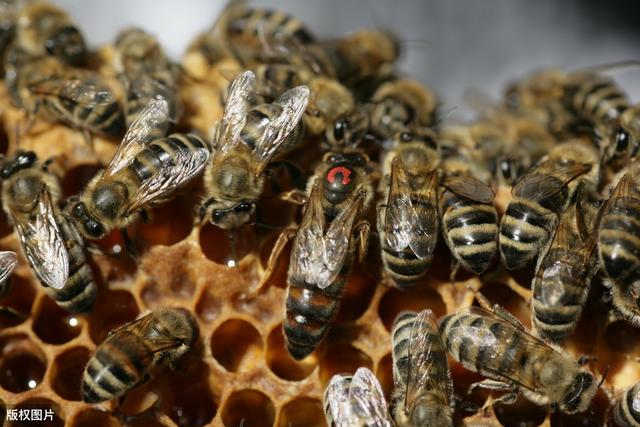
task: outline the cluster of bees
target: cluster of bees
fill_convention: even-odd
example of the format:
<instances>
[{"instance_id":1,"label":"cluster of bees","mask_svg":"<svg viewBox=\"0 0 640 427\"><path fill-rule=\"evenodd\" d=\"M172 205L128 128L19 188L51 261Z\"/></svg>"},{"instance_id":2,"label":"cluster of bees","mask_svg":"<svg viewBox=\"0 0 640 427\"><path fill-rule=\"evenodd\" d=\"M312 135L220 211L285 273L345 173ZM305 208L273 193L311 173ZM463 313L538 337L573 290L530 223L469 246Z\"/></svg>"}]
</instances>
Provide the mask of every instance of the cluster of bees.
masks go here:
<instances>
[{"instance_id":1,"label":"cluster of bees","mask_svg":"<svg viewBox=\"0 0 640 427\"><path fill-rule=\"evenodd\" d=\"M113 63L124 99L98 73L86 67L89 55L81 33L65 12L47 3L24 0L3 0L0 32L4 78L14 106L25 111L30 121L19 133L28 133L33 119L61 122L83 133L90 146L94 133L121 140L111 162L92 179L80 194L62 201L59 180L33 152L17 151L0 166L2 205L20 239L24 256L49 296L69 312L88 312L99 295L87 259L87 247L115 230L121 230L130 256L138 256L125 227L147 216L148 209L175 196L186 184L202 176L203 194L197 217L229 231L260 221L259 200L271 178L271 172L308 141L318 141L324 154L305 186L282 193L282 199L303 206L299 225L283 230L274 247L259 286L246 292L253 299L264 290L286 244L291 240L284 327L287 351L298 360L310 355L328 333L354 263L364 259L370 247L378 247L386 282L406 290L428 273L440 233L453 257L455 265L480 276L496 262L510 271L536 262L531 289L532 333L508 312L476 294L481 307L466 308L437 320L427 311L400 314L393 328L394 391L388 408L376 378L364 367L351 376L337 375L328 385L325 396L326 417L331 426L452 425L455 406L446 353L467 368L488 378L472 386L506 392L491 404L514 402L520 392L533 402L568 414L586 410L604 378L587 370L588 357L575 360L558 346L573 332L580 317L594 277L599 274L607 285L616 314L637 326L640 322L640 185L636 157L640 144L640 106L631 105L624 91L599 68L571 72L545 71L512 84L501 103L484 104L479 118L471 123L441 125L437 97L417 81L396 76L394 69L400 43L392 33L371 28L332 40L318 40L300 20L286 13L252 8L242 1L231 1L213 27L190 46L213 63L229 57L246 70L234 76L224 96L224 114L215 124L212 141L196 132L167 134L183 113L177 92L185 71L171 62L153 37L140 29L123 30L114 43ZM195 319L185 309L161 308L113 331L89 360L83 378L83 399L90 404L115 399L146 380L156 365L175 366L199 338ZM640 395L638 385L619 398L612 412L619 426L640 426L640 411L633 403ZM18 261L14 252L1 252L0 261L1 294L10 293L9 278ZM501 219L494 203L494 189L512 185L512 196ZM369 238L373 221L378 243ZM291 175L301 172L289 163Z\"/></svg>"}]
</instances>

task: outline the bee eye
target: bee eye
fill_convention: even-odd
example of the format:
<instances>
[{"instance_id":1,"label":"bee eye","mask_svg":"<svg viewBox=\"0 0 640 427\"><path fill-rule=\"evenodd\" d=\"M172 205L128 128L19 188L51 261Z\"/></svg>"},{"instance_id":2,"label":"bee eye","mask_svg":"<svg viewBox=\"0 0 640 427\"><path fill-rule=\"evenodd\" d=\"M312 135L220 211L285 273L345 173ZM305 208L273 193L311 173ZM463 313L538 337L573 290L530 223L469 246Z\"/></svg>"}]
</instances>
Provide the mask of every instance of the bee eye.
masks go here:
<instances>
[{"instance_id":1,"label":"bee eye","mask_svg":"<svg viewBox=\"0 0 640 427\"><path fill-rule=\"evenodd\" d=\"M32 165L35 161L36 160L36 156L34 152L24 152L26 153L21 153L17 158L17 162L19 166L23 167Z\"/></svg>"},{"instance_id":2,"label":"bee eye","mask_svg":"<svg viewBox=\"0 0 640 427\"><path fill-rule=\"evenodd\" d=\"M412 136L410 133L406 132L402 132L400 136L401 141L406 142L408 142L412 140Z\"/></svg>"},{"instance_id":3,"label":"bee eye","mask_svg":"<svg viewBox=\"0 0 640 427\"><path fill-rule=\"evenodd\" d=\"M344 137L346 125L346 120L342 119L335 122L334 127L334 136L336 140L342 140Z\"/></svg>"},{"instance_id":4,"label":"bee eye","mask_svg":"<svg viewBox=\"0 0 640 427\"><path fill-rule=\"evenodd\" d=\"M214 210L212 214L212 219L217 222L222 220L224 218L225 214L225 212L220 210Z\"/></svg>"},{"instance_id":5,"label":"bee eye","mask_svg":"<svg viewBox=\"0 0 640 427\"><path fill-rule=\"evenodd\" d=\"M620 152L626 150L629 144L629 136L628 132L621 128L619 128L617 132L616 139L616 151Z\"/></svg>"},{"instance_id":6,"label":"bee eye","mask_svg":"<svg viewBox=\"0 0 640 427\"><path fill-rule=\"evenodd\" d=\"M241 203L235 206L234 211L239 212L246 212L251 210L252 204L249 202L244 201L246 202L241 202Z\"/></svg>"},{"instance_id":7,"label":"bee eye","mask_svg":"<svg viewBox=\"0 0 640 427\"><path fill-rule=\"evenodd\" d=\"M92 236L97 237L101 237L104 233L104 228L97 222L93 220L89 219L85 222L87 232Z\"/></svg>"},{"instance_id":8,"label":"bee eye","mask_svg":"<svg viewBox=\"0 0 640 427\"><path fill-rule=\"evenodd\" d=\"M513 162L509 159L505 159L500 162L500 170L504 177L509 178L513 178L514 173L513 166Z\"/></svg>"}]
</instances>

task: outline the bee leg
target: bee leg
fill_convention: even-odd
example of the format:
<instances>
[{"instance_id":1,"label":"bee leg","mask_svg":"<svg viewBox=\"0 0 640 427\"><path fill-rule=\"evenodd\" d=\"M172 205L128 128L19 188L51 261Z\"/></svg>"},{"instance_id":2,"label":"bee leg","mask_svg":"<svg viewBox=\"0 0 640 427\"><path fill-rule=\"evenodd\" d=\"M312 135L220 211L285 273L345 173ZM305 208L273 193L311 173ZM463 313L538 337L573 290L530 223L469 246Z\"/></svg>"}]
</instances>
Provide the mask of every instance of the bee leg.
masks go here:
<instances>
[{"instance_id":1,"label":"bee leg","mask_svg":"<svg viewBox=\"0 0 640 427\"><path fill-rule=\"evenodd\" d=\"M458 395L453 395L453 404L455 408L459 408L464 412L468 412L473 413L477 412L481 409L476 403L469 401Z\"/></svg>"},{"instance_id":2,"label":"bee leg","mask_svg":"<svg viewBox=\"0 0 640 427\"><path fill-rule=\"evenodd\" d=\"M460 263L454 258L452 258L451 265L451 271L449 276L449 280L452 285L455 281L455 276L456 276L460 266Z\"/></svg>"},{"instance_id":3,"label":"bee leg","mask_svg":"<svg viewBox=\"0 0 640 427\"><path fill-rule=\"evenodd\" d=\"M498 304L491 304L490 302L480 291L476 290L469 286L468 289L473 292L475 297L480 305L484 309L492 312L496 315L500 317L513 325L519 329L525 330L524 325L514 316L507 310L503 307Z\"/></svg>"},{"instance_id":4,"label":"bee leg","mask_svg":"<svg viewBox=\"0 0 640 427\"><path fill-rule=\"evenodd\" d=\"M362 221L355 226L355 229L358 234L359 247L358 248L358 262L363 265L367 255L368 249L368 245L371 226L367 221Z\"/></svg>"},{"instance_id":5,"label":"bee leg","mask_svg":"<svg viewBox=\"0 0 640 427\"><path fill-rule=\"evenodd\" d=\"M293 228L288 228L282 232L275 243L268 260L266 268L257 287L247 292L244 297L246 299L251 299L256 297L261 291L264 286L268 281L276 267L282 251L290 239L295 236L297 229Z\"/></svg>"},{"instance_id":6,"label":"bee leg","mask_svg":"<svg viewBox=\"0 0 640 427\"><path fill-rule=\"evenodd\" d=\"M124 229L120 229L121 236L122 236L125 248L127 252L132 259L137 261L139 259L139 255L135 244L131 238L128 234L127 230L123 228Z\"/></svg>"},{"instance_id":7,"label":"bee leg","mask_svg":"<svg viewBox=\"0 0 640 427\"><path fill-rule=\"evenodd\" d=\"M150 216L146 209L141 209L140 211L140 215L143 222L143 223L148 224L150 221Z\"/></svg>"},{"instance_id":8,"label":"bee leg","mask_svg":"<svg viewBox=\"0 0 640 427\"><path fill-rule=\"evenodd\" d=\"M13 317L17 319L22 321L26 319L27 317L28 316L23 313L22 313L11 307L5 306L1 306L0 309L0 315Z\"/></svg>"},{"instance_id":9,"label":"bee leg","mask_svg":"<svg viewBox=\"0 0 640 427\"><path fill-rule=\"evenodd\" d=\"M287 202L294 204L300 205L304 205L307 201L307 197L306 193L297 189L295 189L281 194L280 199Z\"/></svg>"},{"instance_id":10,"label":"bee leg","mask_svg":"<svg viewBox=\"0 0 640 427\"><path fill-rule=\"evenodd\" d=\"M485 380L471 384L468 390L468 394L469 394L480 388L492 391L507 391L510 392L486 404L481 408L485 411L496 404L503 404L507 405L512 404L517 400L518 394L518 390L517 385L500 381L485 379Z\"/></svg>"},{"instance_id":11,"label":"bee leg","mask_svg":"<svg viewBox=\"0 0 640 427\"><path fill-rule=\"evenodd\" d=\"M81 131L84 139L88 146L90 147L91 151L94 151L94 143L92 134L86 129L82 129Z\"/></svg>"}]
</instances>

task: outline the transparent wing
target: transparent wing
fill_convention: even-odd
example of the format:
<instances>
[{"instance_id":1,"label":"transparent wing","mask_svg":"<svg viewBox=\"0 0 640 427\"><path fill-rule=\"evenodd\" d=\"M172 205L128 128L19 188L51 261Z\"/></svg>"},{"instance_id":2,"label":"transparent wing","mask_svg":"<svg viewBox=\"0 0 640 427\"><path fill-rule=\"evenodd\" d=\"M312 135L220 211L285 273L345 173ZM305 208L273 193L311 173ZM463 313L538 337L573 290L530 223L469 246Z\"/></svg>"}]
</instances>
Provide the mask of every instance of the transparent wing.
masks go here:
<instances>
[{"instance_id":1,"label":"transparent wing","mask_svg":"<svg viewBox=\"0 0 640 427\"><path fill-rule=\"evenodd\" d=\"M69 262L67 250L54 216L53 208L47 191L43 189L40 195L36 213L30 218L23 214L12 212L15 227L20 239L24 253L32 269L38 278L44 285L57 289L63 288L67 282Z\"/></svg>"},{"instance_id":2,"label":"transparent wing","mask_svg":"<svg viewBox=\"0 0 640 427\"><path fill-rule=\"evenodd\" d=\"M477 179L470 175L466 175L462 176L445 176L441 184L441 185L454 193L467 199L481 203L488 204L492 203L494 198L495 194L489 185Z\"/></svg>"},{"instance_id":3,"label":"transparent wing","mask_svg":"<svg viewBox=\"0 0 640 427\"><path fill-rule=\"evenodd\" d=\"M151 315L145 315L123 325L111 332L108 336L111 341L116 336L124 331L127 331L144 338L146 344L145 348L147 351L137 354L135 360L142 360L151 358L158 353L176 348L183 344L182 340L157 333L156 317Z\"/></svg>"},{"instance_id":4,"label":"transparent wing","mask_svg":"<svg viewBox=\"0 0 640 427\"><path fill-rule=\"evenodd\" d=\"M116 98L112 90L108 86L91 76L74 78L75 77L67 78L62 76L58 78L52 78L29 85L29 90L32 94L56 97L86 107L95 107L105 105L113 104L117 102Z\"/></svg>"},{"instance_id":5,"label":"transparent wing","mask_svg":"<svg viewBox=\"0 0 640 427\"><path fill-rule=\"evenodd\" d=\"M307 86L299 86L287 91L274 101L273 105L277 106L281 109L281 113L270 121L270 123L266 125L263 133L256 143L253 154L259 165L258 172L262 172L264 168L277 152L279 148L288 136L298 124L306 108L309 98L310 92Z\"/></svg>"},{"instance_id":6,"label":"transparent wing","mask_svg":"<svg viewBox=\"0 0 640 427\"><path fill-rule=\"evenodd\" d=\"M346 426L350 426L354 422L349 399L349 387L352 377L350 376L338 375L334 375L328 385L324 396L327 415L335 425L339 427Z\"/></svg>"},{"instance_id":7,"label":"transparent wing","mask_svg":"<svg viewBox=\"0 0 640 427\"><path fill-rule=\"evenodd\" d=\"M140 113L136 119L129 128L104 174L105 177L112 175L130 164L134 159L136 155L158 135L162 135L166 134L169 124L169 107L167 101L163 99L152 99L149 103Z\"/></svg>"},{"instance_id":8,"label":"transparent wing","mask_svg":"<svg viewBox=\"0 0 640 427\"><path fill-rule=\"evenodd\" d=\"M153 201L163 199L177 189L188 182L200 173L206 165L209 155L209 151L205 148L207 144L203 143L203 147L191 150L181 150L176 152L170 164L166 164L155 170L154 174L143 182L132 197L127 212L132 213L152 203Z\"/></svg>"},{"instance_id":9,"label":"transparent wing","mask_svg":"<svg viewBox=\"0 0 640 427\"><path fill-rule=\"evenodd\" d=\"M570 182L591 170L591 166L587 164L572 164L566 165L550 166L548 162L543 162L528 173L522 176L515 184L512 190L512 194L537 200L541 200L551 198L555 195L564 190Z\"/></svg>"},{"instance_id":10,"label":"transparent wing","mask_svg":"<svg viewBox=\"0 0 640 427\"><path fill-rule=\"evenodd\" d=\"M17 265L17 256L15 252L11 251L0 251L0 284L4 283L10 276Z\"/></svg>"},{"instance_id":11,"label":"transparent wing","mask_svg":"<svg viewBox=\"0 0 640 427\"><path fill-rule=\"evenodd\" d=\"M246 122L246 116L255 93L255 74L251 71L245 71L236 77L232 83L229 92L222 119L219 123L216 136L215 144L214 161L215 161L229 153L240 141L240 134Z\"/></svg>"},{"instance_id":12,"label":"transparent wing","mask_svg":"<svg viewBox=\"0 0 640 427\"><path fill-rule=\"evenodd\" d=\"M349 386L349 396L353 406L352 410L357 417L367 426L381 427L386 426L390 427L391 423L389 418L387 404L381 387L377 379L369 369L365 368L359 368L353 377Z\"/></svg>"},{"instance_id":13,"label":"transparent wing","mask_svg":"<svg viewBox=\"0 0 640 427\"><path fill-rule=\"evenodd\" d=\"M387 203L384 225L387 243L393 251L400 252L410 248L417 257L422 259L427 258L432 254L437 241L438 223L436 204L436 187L437 181L435 173L428 179L428 183L422 192L423 200L414 202L411 197L412 191L407 183L405 173L398 158L393 160L391 176L391 185Z\"/></svg>"},{"instance_id":14,"label":"transparent wing","mask_svg":"<svg viewBox=\"0 0 640 427\"><path fill-rule=\"evenodd\" d=\"M409 342L409 359L407 373L407 385L405 406L410 408L428 392L437 395L444 404L450 405L452 392L448 372L448 365L445 351L438 328L430 309L425 309L416 315L412 324Z\"/></svg>"}]
</instances>

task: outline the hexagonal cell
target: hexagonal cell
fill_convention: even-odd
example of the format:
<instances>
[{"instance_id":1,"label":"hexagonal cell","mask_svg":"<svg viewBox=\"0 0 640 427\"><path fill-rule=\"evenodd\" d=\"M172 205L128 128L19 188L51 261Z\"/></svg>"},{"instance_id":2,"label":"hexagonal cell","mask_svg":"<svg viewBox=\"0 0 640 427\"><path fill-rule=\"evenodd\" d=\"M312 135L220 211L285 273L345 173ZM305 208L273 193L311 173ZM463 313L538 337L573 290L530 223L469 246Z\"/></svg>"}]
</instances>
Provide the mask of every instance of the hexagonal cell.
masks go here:
<instances>
[{"instance_id":1,"label":"hexagonal cell","mask_svg":"<svg viewBox=\"0 0 640 427\"><path fill-rule=\"evenodd\" d=\"M196 304L196 312L199 317L203 320L207 322L211 322L215 320L218 316L222 308L222 301L211 294L208 289L205 288L201 295Z\"/></svg>"},{"instance_id":2,"label":"hexagonal cell","mask_svg":"<svg viewBox=\"0 0 640 427\"><path fill-rule=\"evenodd\" d=\"M387 330L390 331L396 318L399 313L406 310L410 310L418 312L426 308L431 309L437 318L444 315L446 311L445 305L439 294L431 288L427 286L417 286L404 292L396 288L391 288L387 290L381 299L378 308L379 316Z\"/></svg>"},{"instance_id":3,"label":"hexagonal cell","mask_svg":"<svg viewBox=\"0 0 640 427\"><path fill-rule=\"evenodd\" d=\"M83 164L73 168L66 172L63 180L62 181L62 188L64 196L67 197L81 193L84 189L89 181L104 167L99 164Z\"/></svg>"},{"instance_id":4,"label":"hexagonal cell","mask_svg":"<svg viewBox=\"0 0 640 427\"><path fill-rule=\"evenodd\" d=\"M46 357L40 348L25 335L16 335L3 338L0 342L0 386L9 391L14 393L18 393L30 390L35 388L42 382L45 372L47 363Z\"/></svg>"},{"instance_id":5,"label":"hexagonal cell","mask_svg":"<svg viewBox=\"0 0 640 427\"><path fill-rule=\"evenodd\" d=\"M328 343L327 350L324 357L320 362L320 381L324 387L335 374L343 374L347 373L352 374L360 367L365 367L372 369L373 362L369 356L357 349L351 346L347 343Z\"/></svg>"},{"instance_id":6,"label":"hexagonal cell","mask_svg":"<svg viewBox=\"0 0 640 427\"><path fill-rule=\"evenodd\" d=\"M344 322L355 321L366 311L369 306L377 285L376 281L365 273L359 263L356 262L348 279L342 299L340 308L336 317L336 322Z\"/></svg>"},{"instance_id":7,"label":"hexagonal cell","mask_svg":"<svg viewBox=\"0 0 640 427\"><path fill-rule=\"evenodd\" d=\"M86 365L91 356L91 352L87 348L81 347L74 347L57 356L52 366L51 386L58 395L67 400L79 401L82 400L81 389L83 372Z\"/></svg>"},{"instance_id":8,"label":"hexagonal cell","mask_svg":"<svg viewBox=\"0 0 640 427\"><path fill-rule=\"evenodd\" d=\"M320 400L309 398L298 398L284 405L279 414L277 425L279 427L295 427L320 426L324 424L325 420L322 402Z\"/></svg>"},{"instance_id":9,"label":"hexagonal cell","mask_svg":"<svg viewBox=\"0 0 640 427\"><path fill-rule=\"evenodd\" d=\"M134 298L128 291L120 290L104 292L97 300L95 305L89 316L89 333L92 340L97 344L103 341L110 331L136 318L139 312L137 305Z\"/></svg>"},{"instance_id":10,"label":"hexagonal cell","mask_svg":"<svg viewBox=\"0 0 640 427\"><path fill-rule=\"evenodd\" d=\"M188 254L189 248L187 245L179 245L169 258L158 251L158 257L153 253L144 260L143 268L147 274L147 282L144 286L143 291L143 295L147 303L152 306L157 302L165 298L169 298L173 297L191 300L197 285L197 278L190 267Z\"/></svg>"},{"instance_id":11,"label":"hexagonal cell","mask_svg":"<svg viewBox=\"0 0 640 427\"><path fill-rule=\"evenodd\" d=\"M138 239L142 240L145 244L150 246L157 245L171 245L185 239L190 233L193 226L193 208L189 202L182 199L175 199L171 201L157 206L150 211L150 219L149 223L137 222L133 228L132 234Z\"/></svg>"},{"instance_id":12,"label":"hexagonal cell","mask_svg":"<svg viewBox=\"0 0 640 427\"><path fill-rule=\"evenodd\" d=\"M32 327L34 331L44 342L52 344L62 344L71 340L80 334L84 320L81 316L71 314L60 307L52 300L45 296L39 300L39 304L36 307Z\"/></svg>"},{"instance_id":13,"label":"hexagonal cell","mask_svg":"<svg viewBox=\"0 0 640 427\"><path fill-rule=\"evenodd\" d=\"M10 288L9 293L4 297L0 299L0 307L6 307L10 310L3 310L0 314L0 328L5 328L18 325L28 318L30 312L36 295L36 284L19 276L13 275L10 280L9 284Z\"/></svg>"},{"instance_id":14,"label":"hexagonal cell","mask_svg":"<svg viewBox=\"0 0 640 427\"><path fill-rule=\"evenodd\" d=\"M230 427L236 427L240 425L251 426L269 426L273 425L275 418L275 408L273 403L269 397L263 393L256 390L247 389L233 392L228 398L225 405L222 409L222 420L225 426Z\"/></svg>"},{"instance_id":15,"label":"hexagonal cell","mask_svg":"<svg viewBox=\"0 0 640 427\"><path fill-rule=\"evenodd\" d=\"M393 374L393 362L392 355L393 354L389 353L382 358L379 362L375 373L377 378L379 379L381 385L387 399L390 397L394 387Z\"/></svg>"},{"instance_id":16,"label":"hexagonal cell","mask_svg":"<svg viewBox=\"0 0 640 427\"><path fill-rule=\"evenodd\" d=\"M221 229L211 224L206 224L201 228L199 238L200 246L202 251L207 258L218 264L234 267L247 255L252 252L255 245L255 237L252 230L248 227L242 227L238 229L229 231Z\"/></svg>"},{"instance_id":17,"label":"hexagonal cell","mask_svg":"<svg viewBox=\"0 0 640 427\"><path fill-rule=\"evenodd\" d=\"M267 345L266 358L267 364L272 372L279 377L285 380L294 381L299 381L308 377L313 371L318 363L316 351L301 361L294 360L286 349L282 323L270 331L267 341Z\"/></svg>"},{"instance_id":18,"label":"hexagonal cell","mask_svg":"<svg viewBox=\"0 0 640 427\"><path fill-rule=\"evenodd\" d=\"M33 398L20 403L14 408L20 410L20 409L27 410L31 415L34 410L40 410L43 416L43 421L38 421L36 425L44 427L61 427L64 425L64 421L60 415L60 408L56 403L44 398ZM12 427L34 427L34 421L26 420L21 421L12 421L8 424ZM47 411L52 411L52 415L45 420L44 416L50 413Z\"/></svg>"},{"instance_id":19,"label":"hexagonal cell","mask_svg":"<svg viewBox=\"0 0 640 427\"><path fill-rule=\"evenodd\" d=\"M258 331L249 323L243 320L237 319L230 319L221 324L214 332L211 337L211 350L213 357L228 371L235 372L241 369L246 370L251 367L246 364L255 364L255 361L263 359L261 358L263 349L262 339Z\"/></svg>"},{"instance_id":20,"label":"hexagonal cell","mask_svg":"<svg viewBox=\"0 0 640 427\"><path fill-rule=\"evenodd\" d=\"M531 426L538 426L542 424L546 417L546 411L528 400L521 395L513 405L498 405L493 409L498 420L504 425Z\"/></svg>"},{"instance_id":21,"label":"hexagonal cell","mask_svg":"<svg viewBox=\"0 0 640 427\"><path fill-rule=\"evenodd\" d=\"M190 427L202 426L210 422L217 413L217 404L209 385L209 378L210 370L208 365L202 361L191 358L182 361L176 371L167 370L157 379L161 384L160 409L165 413L179 426Z\"/></svg>"},{"instance_id":22,"label":"hexagonal cell","mask_svg":"<svg viewBox=\"0 0 640 427\"><path fill-rule=\"evenodd\" d=\"M69 427L118 427L122 425L117 419L106 412L95 409L90 409L77 413Z\"/></svg>"}]
</instances>

